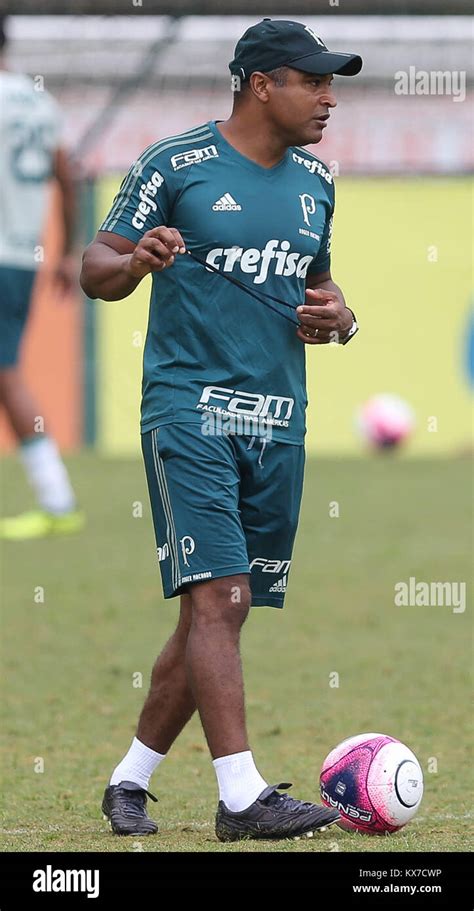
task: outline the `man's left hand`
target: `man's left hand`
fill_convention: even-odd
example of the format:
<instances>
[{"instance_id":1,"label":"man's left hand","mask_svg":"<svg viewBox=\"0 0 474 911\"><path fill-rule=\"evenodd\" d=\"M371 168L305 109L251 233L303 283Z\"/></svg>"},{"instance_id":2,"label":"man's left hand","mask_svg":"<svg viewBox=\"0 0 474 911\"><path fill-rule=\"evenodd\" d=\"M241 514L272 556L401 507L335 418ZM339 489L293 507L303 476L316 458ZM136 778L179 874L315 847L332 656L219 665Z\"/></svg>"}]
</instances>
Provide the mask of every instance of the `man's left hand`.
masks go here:
<instances>
[{"instance_id":1,"label":"man's left hand","mask_svg":"<svg viewBox=\"0 0 474 911\"><path fill-rule=\"evenodd\" d=\"M297 308L296 312L300 323L297 332L298 338L306 344L327 344L331 342L339 342L349 331L353 322L352 312L348 310L335 292L319 288L314 289L306 289L306 297L305 304Z\"/></svg>"}]
</instances>

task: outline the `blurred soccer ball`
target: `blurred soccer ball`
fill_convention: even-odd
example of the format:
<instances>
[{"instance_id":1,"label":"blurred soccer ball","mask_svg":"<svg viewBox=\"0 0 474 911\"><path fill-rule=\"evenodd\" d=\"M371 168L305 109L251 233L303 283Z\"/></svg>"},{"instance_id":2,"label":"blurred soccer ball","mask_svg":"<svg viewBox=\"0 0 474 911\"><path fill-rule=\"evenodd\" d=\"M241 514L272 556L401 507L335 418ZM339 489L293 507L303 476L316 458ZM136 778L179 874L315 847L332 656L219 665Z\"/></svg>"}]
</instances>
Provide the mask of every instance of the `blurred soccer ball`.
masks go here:
<instances>
[{"instance_id":1,"label":"blurred soccer ball","mask_svg":"<svg viewBox=\"0 0 474 911\"><path fill-rule=\"evenodd\" d=\"M320 786L322 801L326 806L338 809L341 815L338 826L349 831L354 830L371 835L381 835L396 832L411 820L419 808L423 794L423 774L417 758L403 743L387 735L375 733L365 733L346 739L330 752L323 764L320 776Z\"/></svg>"},{"instance_id":2,"label":"blurred soccer ball","mask_svg":"<svg viewBox=\"0 0 474 911\"><path fill-rule=\"evenodd\" d=\"M396 395L382 394L370 398L358 411L356 417L356 426L363 439L371 445L377 448L392 448L398 446L409 437L415 427L415 418L413 410L410 405Z\"/></svg>"}]
</instances>

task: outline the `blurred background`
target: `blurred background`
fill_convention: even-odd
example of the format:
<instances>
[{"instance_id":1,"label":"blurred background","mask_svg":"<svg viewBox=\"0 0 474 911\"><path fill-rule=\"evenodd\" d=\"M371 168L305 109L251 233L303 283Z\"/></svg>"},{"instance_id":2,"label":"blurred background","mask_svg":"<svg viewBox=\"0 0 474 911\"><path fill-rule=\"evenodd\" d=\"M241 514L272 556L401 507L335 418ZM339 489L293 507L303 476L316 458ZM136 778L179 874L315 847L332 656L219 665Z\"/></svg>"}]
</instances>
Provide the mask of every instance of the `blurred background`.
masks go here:
<instances>
[{"instance_id":1,"label":"blurred background","mask_svg":"<svg viewBox=\"0 0 474 911\"><path fill-rule=\"evenodd\" d=\"M310 407L308 441L309 452L352 455L363 452L364 442L354 429L356 410L374 394L399 395L414 410L416 427L405 452L427 456L463 453L469 446L474 351L472 309L472 187L473 137L472 94L415 94L396 94L398 73L445 71L472 75L471 23L465 2L445 4L427 0L408 3L340 1L259 4L257 12L248 1L227 5L224 16L217 0L205 3L73 2L66 8L53 0L43 0L42 15L28 15L37 4L20 0L6 22L9 69L44 77L44 84L61 105L64 142L73 157L80 207L77 252L92 238L130 164L150 142L212 119L226 119L232 104L228 63L240 34L263 14L303 20L322 36L330 48L355 51L364 57L364 69L357 79L336 79L339 105L322 142L312 149L335 173L337 194L332 273L362 325L357 340L345 348L308 349ZM149 294L148 279L126 301L110 303L86 301L79 290L68 306L55 300L48 278L59 240L53 188L46 237L46 266L37 284L35 305L23 352L25 369L44 408L50 430L66 451L89 444L105 455L131 455L138 452L140 378ZM0 440L6 449L13 443L5 425L0 426Z\"/></svg>"},{"instance_id":2,"label":"blurred background","mask_svg":"<svg viewBox=\"0 0 474 911\"><path fill-rule=\"evenodd\" d=\"M255 610L245 627L241 651L246 671L248 726L262 772L272 781L291 776L296 796L315 799L322 758L342 739L362 731L383 731L404 741L418 756L427 780L422 810L399 838L370 839L334 833L330 851L453 851L472 846L468 780L472 762L467 731L472 662L469 612L438 604L396 606L393 587L403 580L469 580L472 554L471 468L465 456L472 447L470 416L474 370L474 330L472 316L472 73L470 8L465 0L292 0L217 2L134 0L41 0L0 1L9 39L7 61L9 69L39 77L61 106L63 140L72 157L78 199L77 262L108 209L123 175L148 143L213 119L227 119L233 105L227 65L245 28L267 14L306 22L335 50L360 52L365 66L357 79L335 79L339 102L323 141L313 150L336 174L336 211L332 270L362 328L349 346L310 347L307 353L310 405L305 494L285 611ZM60 442L87 525L83 534L4 543L2 565L4 701L2 769L9 798L1 835L7 850L129 851L128 839L115 839L101 822L100 801L107 778L132 739L154 659L176 624L177 600L162 600L148 497L139 449L139 398L149 293L148 279L127 300L110 303L86 300L77 283L73 293L61 296L51 280L61 244L57 188L51 187L45 262L38 279L21 362L51 434ZM159 796L160 837L151 850L267 850L267 842L219 846L214 838L215 781L199 719L195 715L152 783ZM9 453L2 470L3 516L31 508L32 498L5 423L0 424L0 444ZM465 95L442 92L398 94L395 87L412 74L445 73L440 85L467 77ZM367 444L387 416L391 426L401 419L401 458L382 457ZM328 851L328 842L304 841L285 846L285 851ZM364 403L379 395L396 396L407 408L385 399L359 413ZM364 432L354 432L357 414ZM412 413L417 425L408 435Z\"/></svg>"}]
</instances>

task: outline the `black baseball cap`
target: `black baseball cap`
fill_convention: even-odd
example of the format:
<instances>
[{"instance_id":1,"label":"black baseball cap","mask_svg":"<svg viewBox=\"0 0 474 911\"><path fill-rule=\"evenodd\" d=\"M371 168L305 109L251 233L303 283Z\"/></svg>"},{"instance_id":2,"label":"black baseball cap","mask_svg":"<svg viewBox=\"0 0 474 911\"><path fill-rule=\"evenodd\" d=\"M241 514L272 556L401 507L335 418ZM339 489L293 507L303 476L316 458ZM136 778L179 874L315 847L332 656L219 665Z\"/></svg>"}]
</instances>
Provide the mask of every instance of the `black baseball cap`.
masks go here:
<instances>
[{"instance_id":1,"label":"black baseball cap","mask_svg":"<svg viewBox=\"0 0 474 911\"><path fill-rule=\"evenodd\" d=\"M342 53L329 51L325 44L308 26L294 21L265 19L248 29L240 39L235 48L235 55L229 66L231 73L246 81L254 71L267 72L282 66L288 66L295 69L319 75L334 74L348 76L356 75L362 69L362 59L358 54Z\"/></svg>"}]
</instances>

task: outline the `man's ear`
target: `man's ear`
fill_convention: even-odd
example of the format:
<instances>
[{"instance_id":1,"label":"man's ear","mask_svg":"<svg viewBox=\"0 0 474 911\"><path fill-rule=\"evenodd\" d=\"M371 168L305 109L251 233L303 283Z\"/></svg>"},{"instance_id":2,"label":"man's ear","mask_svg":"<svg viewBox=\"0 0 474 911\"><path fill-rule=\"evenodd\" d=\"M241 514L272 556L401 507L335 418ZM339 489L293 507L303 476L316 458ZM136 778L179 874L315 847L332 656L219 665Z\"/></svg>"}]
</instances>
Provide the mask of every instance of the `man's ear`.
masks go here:
<instances>
[{"instance_id":1,"label":"man's ear","mask_svg":"<svg viewBox=\"0 0 474 911\"><path fill-rule=\"evenodd\" d=\"M268 103L270 96L268 85L271 80L266 74L259 72L255 72L251 74L249 81L250 89L260 102Z\"/></svg>"}]
</instances>

